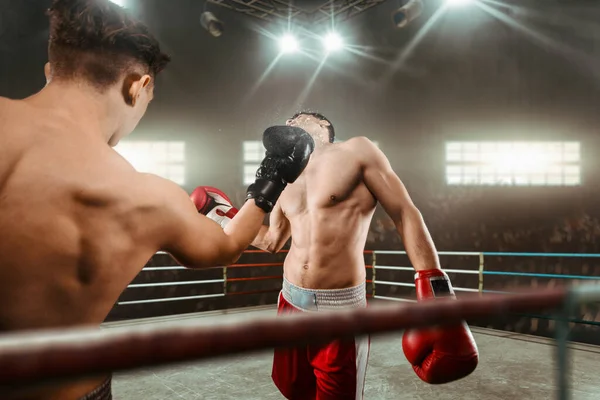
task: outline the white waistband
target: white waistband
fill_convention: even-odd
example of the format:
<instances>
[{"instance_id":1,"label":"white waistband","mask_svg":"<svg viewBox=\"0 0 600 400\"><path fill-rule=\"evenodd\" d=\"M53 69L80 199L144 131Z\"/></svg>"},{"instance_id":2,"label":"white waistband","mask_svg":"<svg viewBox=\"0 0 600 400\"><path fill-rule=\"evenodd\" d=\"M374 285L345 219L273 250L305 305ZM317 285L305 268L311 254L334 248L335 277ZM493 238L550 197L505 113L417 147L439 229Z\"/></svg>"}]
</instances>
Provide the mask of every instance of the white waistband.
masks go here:
<instances>
[{"instance_id":1,"label":"white waistband","mask_svg":"<svg viewBox=\"0 0 600 400\"><path fill-rule=\"evenodd\" d=\"M314 311L328 309L357 308L366 307L366 287L365 283L352 287L340 289L309 289L299 287L291 283L284 277L283 282L282 295L287 302L300 309L306 311Z\"/></svg>"}]
</instances>

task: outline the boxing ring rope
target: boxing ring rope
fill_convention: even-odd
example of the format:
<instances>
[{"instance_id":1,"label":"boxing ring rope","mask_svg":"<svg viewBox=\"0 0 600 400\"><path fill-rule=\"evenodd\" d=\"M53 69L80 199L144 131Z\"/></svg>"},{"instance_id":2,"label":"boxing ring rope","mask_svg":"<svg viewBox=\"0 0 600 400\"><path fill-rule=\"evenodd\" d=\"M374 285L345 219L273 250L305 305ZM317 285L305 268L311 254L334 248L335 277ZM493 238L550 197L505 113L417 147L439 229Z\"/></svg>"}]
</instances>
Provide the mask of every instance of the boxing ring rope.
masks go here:
<instances>
[{"instance_id":1,"label":"boxing ring rope","mask_svg":"<svg viewBox=\"0 0 600 400\"><path fill-rule=\"evenodd\" d=\"M0 337L0 386L5 388L52 381L168 364L280 347L294 346L363 334L377 334L427 326L452 324L464 320L475 320L508 313L559 310L566 317L577 304L600 300L600 286L588 285L569 289L559 288L507 295L468 295L462 299L447 301L428 301L415 304L381 303L362 309L338 310L334 312L307 313L278 317L263 318L234 323L222 323L209 326L200 326L192 320L108 330L86 329L64 329L11 334ZM565 321L557 335L559 371L566 371L567 349ZM566 374L559 378L561 400L568 398Z\"/></svg>"},{"instance_id":2,"label":"boxing ring rope","mask_svg":"<svg viewBox=\"0 0 600 400\"><path fill-rule=\"evenodd\" d=\"M600 281L600 277L595 276L489 271L485 269L485 257L581 257L600 258L600 254L468 252L442 252L439 256L457 256L478 257L479 265L477 270L443 269L449 273L478 275L478 289L455 287L456 291L471 292L454 301L427 302L412 304L388 302L376 303L366 309L300 314L282 318L269 318L233 324L216 324L209 327L198 326L192 321L178 322L163 326L140 326L123 330L71 329L0 336L0 386L5 387L49 380L70 378L201 359L283 346L299 345L314 341L327 341L341 336L382 333L431 325L450 324L462 320L474 321L496 315L545 312L559 310L556 327L559 399L568 400L567 381L567 340L570 322L582 322L600 326L599 322L575 320L571 317L576 307L581 304L600 300L600 285L585 285L568 289L563 287L526 293L508 292L484 289L483 280L484 275L499 275ZM124 301L119 301L118 305L142 304L279 292L280 288L245 291L229 291L228 283L283 280L280 274L246 277L229 276L230 269L261 267L283 267L283 262L243 263L222 267L222 279L170 281L151 283L132 283L127 287L132 289L221 284L222 291L198 295ZM394 282L377 277L378 271L415 271L409 266L378 265L376 256L391 255L406 255L405 251L364 251L373 258L366 268L372 271L372 278L365 281L372 287L372 298L405 302L415 300L376 295L377 285L386 286L414 287L413 283ZM188 269L178 265L147 266L143 271L164 271ZM245 253L265 253L259 250L250 250Z\"/></svg>"},{"instance_id":3,"label":"boxing ring rope","mask_svg":"<svg viewBox=\"0 0 600 400\"><path fill-rule=\"evenodd\" d=\"M506 294L511 292L484 289L484 276L506 276L559 279L585 280L600 281L600 276L561 274L534 273L502 271L490 271L485 269L485 257L555 257L600 258L600 253L527 253L505 252L462 252L440 251L437 255L444 256L471 256L479 258L479 266L478 270L455 269L443 269L448 273L479 275L479 286L476 290L471 288L453 287L456 292L470 292ZM376 261L376 255L407 255L406 251L382 251L376 250L372 252L373 256L372 266L374 270L414 271L413 267L405 266L377 265ZM386 281L374 279L372 288L373 290L373 297L386 300L411 302L415 300L401 298L375 295L376 284L394 286L415 287L414 283L403 283ZM587 321L581 320L581 323L590 323L595 326L596 321Z\"/></svg>"},{"instance_id":4,"label":"boxing ring rope","mask_svg":"<svg viewBox=\"0 0 600 400\"><path fill-rule=\"evenodd\" d=\"M484 289L484 276L507 276L540 278L600 281L600 276L596 276L501 271L491 271L485 269L485 257L566 257L589 258L600 258L600 253L535 253L440 251L439 256L454 256L479 257L479 266L478 270L455 269L443 269L448 273L475 275L479 276L478 288L454 287L455 292L468 292L506 294L511 292ZM282 279L280 275L269 276L230 278L227 271L232 268L282 267L284 262L268 262L266 263L240 263L218 268L223 268L223 279L218 279L130 284L127 289L167 286L198 285L216 283L222 283L222 292L202 295L186 296L141 300L119 301L116 305L126 305L150 303L158 303L164 301L169 301L203 299L228 296L229 295L246 295L278 292L278 289L233 292L228 290L228 283L250 281L256 281ZM377 285L403 287L415 287L414 283L396 282L385 280L377 279L377 271L414 271L413 267L409 266L381 265L377 264L377 255L407 255L406 251L386 250L366 250L363 254L372 256L372 263L365 268L372 270L372 279L367 279L366 283L371 285L372 293L368 297L390 301L414 302L416 300L403 298L378 295L376 291ZM188 270L184 266L146 266L142 271ZM243 254L268 254L261 250L247 250ZM600 324L595 321L575 320L580 323L595 325ZM287 249L280 252L287 253ZM546 317L536 316L540 318Z\"/></svg>"},{"instance_id":5,"label":"boxing ring rope","mask_svg":"<svg viewBox=\"0 0 600 400\"><path fill-rule=\"evenodd\" d=\"M176 286L185 285L200 285L207 284L222 283L222 292L202 295L171 297L165 298L148 299L123 301L116 302L118 306L141 304L166 302L171 301L178 301L195 300L222 297L229 295L243 295L269 293L279 292L280 289L257 290L253 291L232 292L228 290L227 285L229 283L249 281L257 281L283 279L283 275L232 278L228 276L227 271L232 268L274 267L283 267L283 262L270 262L266 263L242 263L234 264L223 267L214 267L223 269L223 279L217 279L198 280L188 281L176 281L144 283L132 283L127 286L127 289ZM175 265L158 266L144 267L141 272L154 271L192 270L186 267ZM246 250L243 254L266 253L260 250ZM156 254L166 254L163 251ZM286 250L281 252L288 252Z\"/></svg>"}]
</instances>

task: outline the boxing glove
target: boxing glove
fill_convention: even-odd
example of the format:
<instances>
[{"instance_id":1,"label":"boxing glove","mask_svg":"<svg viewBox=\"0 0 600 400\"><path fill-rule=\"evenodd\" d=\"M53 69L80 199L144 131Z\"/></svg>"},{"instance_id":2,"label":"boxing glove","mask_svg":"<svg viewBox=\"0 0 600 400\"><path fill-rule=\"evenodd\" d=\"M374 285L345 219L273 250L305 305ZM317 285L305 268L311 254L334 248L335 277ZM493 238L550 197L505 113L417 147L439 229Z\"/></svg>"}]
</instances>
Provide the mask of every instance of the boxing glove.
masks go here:
<instances>
[{"instance_id":1,"label":"boxing glove","mask_svg":"<svg viewBox=\"0 0 600 400\"><path fill-rule=\"evenodd\" d=\"M419 378L430 384L440 384L462 379L474 371L478 363L478 350L470 329L464 321L459 324L419 330L408 330L404 333L402 342L404 354ZM418 300L423 301L433 300L441 298L454 299L454 293L449 279L445 273L439 269L418 271L415 276L416 291Z\"/></svg>"},{"instance_id":2,"label":"boxing glove","mask_svg":"<svg viewBox=\"0 0 600 400\"><path fill-rule=\"evenodd\" d=\"M256 205L266 212L270 212L287 184L294 182L305 168L315 147L313 139L307 132L300 128L291 126L275 126L267 129L263 135L263 143L266 150L266 154L257 171L255 182L247 188L246 200L254 199Z\"/></svg>"},{"instance_id":3,"label":"boxing glove","mask_svg":"<svg viewBox=\"0 0 600 400\"><path fill-rule=\"evenodd\" d=\"M190 196L196 207L199 213L204 215L218 223L223 229L228 224L238 211L232 204L230 199L221 191L213 187L205 186L200 186L195 189Z\"/></svg>"}]
</instances>

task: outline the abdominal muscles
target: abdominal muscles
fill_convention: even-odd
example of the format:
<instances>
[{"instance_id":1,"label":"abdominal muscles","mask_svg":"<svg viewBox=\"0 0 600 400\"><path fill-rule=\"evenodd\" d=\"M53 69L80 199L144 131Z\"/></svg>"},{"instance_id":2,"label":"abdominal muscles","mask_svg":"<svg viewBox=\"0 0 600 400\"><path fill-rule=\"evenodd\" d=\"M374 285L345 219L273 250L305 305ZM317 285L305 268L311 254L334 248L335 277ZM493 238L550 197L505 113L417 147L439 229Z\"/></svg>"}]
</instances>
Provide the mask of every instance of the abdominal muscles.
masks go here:
<instances>
[{"instance_id":1,"label":"abdominal muscles","mask_svg":"<svg viewBox=\"0 0 600 400\"><path fill-rule=\"evenodd\" d=\"M356 286L364 282L365 276L364 247L374 209L366 211L361 208L359 203L349 199L332 207L308 209L290 218L292 229L292 245L285 261L284 272L286 279L298 286L315 289L332 289Z\"/></svg>"}]
</instances>

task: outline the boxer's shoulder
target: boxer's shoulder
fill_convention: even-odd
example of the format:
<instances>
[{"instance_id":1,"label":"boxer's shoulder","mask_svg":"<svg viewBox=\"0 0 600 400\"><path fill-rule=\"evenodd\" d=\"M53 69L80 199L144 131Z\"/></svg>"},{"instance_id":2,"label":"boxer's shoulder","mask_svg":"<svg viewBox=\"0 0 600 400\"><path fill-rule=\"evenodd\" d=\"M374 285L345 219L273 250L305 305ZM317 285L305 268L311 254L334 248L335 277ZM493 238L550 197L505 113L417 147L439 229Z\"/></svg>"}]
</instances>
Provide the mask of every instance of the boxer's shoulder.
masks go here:
<instances>
[{"instance_id":1,"label":"boxer's shoulder","mask_svg":"<svg viewBox=\"0 0 600 400\"><path fill-rule=\"evenodd\" d=\"M373 155L373 152L376 151L377 147L370 139L364 136L359 136L346 140L338 145L347 152L348 156L352 156L357 159L367 158Z\"/></svg>"},{"instance_id":2,"label":"boxer's shoulder","mask_svg":"<svg viewBox=\"0 0 600 400\"><path fill-rule=\"evenodd\" d=\"M358 136L349 139L343 143L347 145L349 148L357 150L365 150L365 146L368 149L375 145L368 137L364 136Z\"/></svg>"},{"instance_id":3,"label":"boxer's shoulder","mask_svg":"<svg viewBox=\"0 0 600 400\"><path fill-rule=\"evenodd\" d=\"M14 114L15 107L17 109L20 101L13 100L0 96L0 123L6 123Z\"/></svg>"},{"instance_id":4,"label":"boxer's shoulder","mask_svg":"<svg viewBox=\"0 0 600 400\"><path fill-rule=\"evenodd\" d=\"M5 132L12 134L16 137L21 137L21 134L30 130L32 126L39 125L44 119L44 115L40 115L36 108L31 106L26 99L22 100L17 100L0 97L0 124Z\"/></svg>"},{"instance_id":5,"label":"boxer's shoulder","mask_svg":"<svg viewBox=\"0 0 600 400\"><path fill-rule=\"evenodd\" d=\"M155 211L162 214L183 208L190 208L194 206L188 194L181 186L170 180L151 174L139 173L139 182L138 187L146 202Z\"/></svg>"},{"instance_id":6,"label":"boxer's shoulder","mask_svg":"<svg viewBox=\"0 0 600 400\"><path fill-rule=\"evenodd\" d=\"M17 101L4 97L0 96L0 111L4 109L3 108L15 103Z\"/></svg>"}]
</instances>

